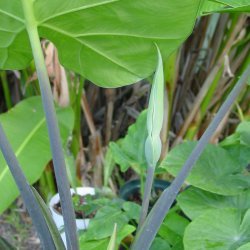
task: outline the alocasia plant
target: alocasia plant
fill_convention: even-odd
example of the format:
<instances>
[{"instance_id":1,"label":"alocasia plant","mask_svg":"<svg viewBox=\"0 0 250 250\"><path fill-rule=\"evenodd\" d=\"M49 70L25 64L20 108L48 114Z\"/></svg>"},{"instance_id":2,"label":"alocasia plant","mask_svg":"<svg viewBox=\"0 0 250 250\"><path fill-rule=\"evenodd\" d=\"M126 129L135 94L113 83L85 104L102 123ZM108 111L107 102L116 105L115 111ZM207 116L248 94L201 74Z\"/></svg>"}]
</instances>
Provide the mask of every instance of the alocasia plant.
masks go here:
<instances>
[{"instance_id":1,"label":"alocasia plant","mask_svg":"<svg viewBox=\"0 0 250 250\"><path fill-rule=\"evenodd\" d=\"M53 42L58 50L60 61L66 67L82 75L100 86L109 87L117 87L135 82L152 74L155 69L157 58L155 42L160 49L163 58L165 58L178 47L191 32L196 18L200 12L204 0L160 0L156 1L146 0L70 0L65 1L55 0L16 0L8 1L0 0L0 69L20 69L26 67L31 60L33 55L37 70L49 134L58 187L62 205L68 249L78 249L78 245L75 230L74 218L62 151L50 87L39 38L46 38ZM188 163L183 170L183 174L178 178L170 192L165 192L155 209L153 209L149 218L144 224L135 242L134 249L148 249L163 218L192 165L202 151L211 132L219 123L238 91L235 89L227 104L223 106L223 112L217 117L215 122L201 141ZM167 193L170 198L168 206L163 210L164 205L162 202ZM153 221L153 228L146 230L142 229ZM5 157L10 151L9 147L7 151L2 148ZM160 216L154 216L161 210ZM0 135L4 138L2 129ZM142 245L141 239L145 239ZM9 160L10 165L14 162Z\"/></svg>"},{"instance_id":2,"label":"alocasia plant","mask_svg":"<svg viewBox=\"0 0 250 250\"><path fill-rule=\"evenodd\" d=\"M64 1L56 0L52 1L35 0L15 0L7 2L0 0L0 35L1 39L0 54L0 69L20 69L26 67L32 58L33 53L36 66L49 133L51 147L57 182L62 204L63 215L65 220L65 227L68 249L77 248L73 210L70 198L69 188L61 146L49 82L39 39L41 37L51 40L57 47L61 63L65 66L83 75L97 84L107 87L114 87L132 83L150 75L154 71L157 58L155 51L155 42L159 46L165 57L178 47L185 38L190 34L201 5L202 0L169 1L163 0L155 2L148 0L129 0L125 1L113 0L100 0L90 1L86 0Z\"/></svg>"}]
</instances>

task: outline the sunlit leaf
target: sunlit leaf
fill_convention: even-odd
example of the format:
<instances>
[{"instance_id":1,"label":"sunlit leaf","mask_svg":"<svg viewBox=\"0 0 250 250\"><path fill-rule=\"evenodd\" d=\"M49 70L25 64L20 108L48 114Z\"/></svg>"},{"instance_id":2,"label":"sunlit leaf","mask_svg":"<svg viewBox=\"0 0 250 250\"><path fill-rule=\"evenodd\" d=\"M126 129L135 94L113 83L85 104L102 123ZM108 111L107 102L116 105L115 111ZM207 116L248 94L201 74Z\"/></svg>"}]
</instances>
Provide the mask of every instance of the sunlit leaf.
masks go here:
<instances>
[{"instance_id":1,"label":"sunlit leaf","mask_svg":"<svg viewBox=\"0 0 250 250\"><path fill-rule=\"evenodd\" d=\"M113 87L130 84L148 76L154 72L157 59L157 55L154 43L158 44L165 58L173 52L187 37L192 31L200 4L201 0L161 0L155 1L145 0L66 0L38 0L29 1L32 7L40 36L53 42L59 51L59 57L62 64L67 68L74 70L100 86ZM24 17L22 9L22 1L18 0L5 1L0 0L0 69L20 69L26 67L32 58L30 47L26 30Z\"/></svg>"},{"instance_id":2,"label":"sunlit leaf","mask_svg":"<svg viewBox=\"0 0 250 250\"><path fill-rule=\"evenodd\" d=\"M203 5L201 9L201 13L206 14L206 13L221 12L250 12L250 0L206 0Z\"/></svg>"}]
</instances>

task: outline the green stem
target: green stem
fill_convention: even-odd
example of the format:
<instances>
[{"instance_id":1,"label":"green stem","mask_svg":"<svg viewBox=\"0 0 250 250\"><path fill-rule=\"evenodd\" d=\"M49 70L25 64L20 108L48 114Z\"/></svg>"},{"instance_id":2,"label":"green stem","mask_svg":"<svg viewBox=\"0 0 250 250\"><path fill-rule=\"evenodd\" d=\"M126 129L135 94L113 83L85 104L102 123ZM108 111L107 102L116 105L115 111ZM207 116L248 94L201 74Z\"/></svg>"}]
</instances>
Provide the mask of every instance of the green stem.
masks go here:
<instances>
[{"instance_id":1,"label":"green stem","mask_svg":"<svg viewBox=\"0 0 250 250\"><path fill-rule=\"evenodd\" d=\"M1 71L0 74L1 79L3 88L4 96L7 108L8 109L10 109L12 106L11 98L9 89L7 80L6 73L5 71Z\"/></svg>"},{"instance_id":2,"label":"green stem","mask_svg":"<svg viewBox=\"0 0 250 250\"><path fill-rule=\"evenodd\" d=\"M82 92L84 84L84 79L81 77L79 81L79 85L78 87L74 89L74 92L75 97L74 102L71 104L74 110L75 117L75 121L73 131L73 137L72 142L71 149L75 158L76 158L79 152L79 139L81 135L81 102ZM77 91L77 94L75 94L76 93Z\"/></svg>"},{"instance_id":3,"label":"green stem","mask_svg":"<svg viewBox=\"0 0 250 250\"><path fill-rule=\"evenodd\" d=\"M138 228L138 232L139 231L145 220L147 216L148 210L151 195L152 185L153 187L154 173L154 168L151 166L148 167L148 168L146 180L144 190L143 200L142 205L139 222ZM141 186L143 185L141 182Z\"/></svg>"},{"instance_id":4,"label":"green stem","mask_svg":"<svg viewBox=\"0 0 250 250\"><path fill-rule=\"evenodd\" d=\"M28 33L31 45L35 63L42 97L44 111L45 113L48 130L49 133L50 145L52 151L53 161L55 172L58 189L61 201L63 217L64 221L67 244L67 250L76 250L79 248L78 244L78 240L76 232L76 225L74 212L72 203L71 199L70 188L69 183L67 178L66 167L60 137L58 124L55 111L51 89L47 71L40 42L37 26L36 20L34 15L33 6L33 0L22 0L22 4Z\"/></svg>"},{"instance_id":5,"label":"green stem","mask_svg":"<svg viewBox=\"0 0 250 250\"><path fill-rule=\"evenodd\" d=\"M51 169L50 165L48 165L45 170L44 173L45 173L45 177L47 185L47 188L50 194L50 195L54 195L56 193L56 189L53 175L52 168Z\"/></svg>"},{"instance_id":6,"label":"green stem","mask_svg":"<svg viewBox=\"0 0 250 250\"><path fill-rule=\"evenodd\" d=\"M42 196L44 200L47 200L47 196L48 190L47 186L45 173L43 171L43 173L40 178L39 181L39 192L41 196Z\"/></svg>"}]
</instances>

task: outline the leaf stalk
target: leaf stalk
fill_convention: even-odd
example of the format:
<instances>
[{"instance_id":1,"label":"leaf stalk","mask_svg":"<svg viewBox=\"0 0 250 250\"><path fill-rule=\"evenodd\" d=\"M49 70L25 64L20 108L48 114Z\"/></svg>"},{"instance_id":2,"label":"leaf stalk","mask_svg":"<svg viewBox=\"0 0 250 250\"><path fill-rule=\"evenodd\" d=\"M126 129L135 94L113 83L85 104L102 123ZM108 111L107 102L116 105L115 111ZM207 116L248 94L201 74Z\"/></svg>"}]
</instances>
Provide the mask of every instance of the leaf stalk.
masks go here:
<instances>
[{"instance_id":1,"label":"leaf stalk","mask_svg":"<svg viewBox=\"0 0 250 250\"><path fill-rule=\"evenodd\" d=\"M76 250L79 248L78 244L78 240L76 230L76 225L74 212L72 203L71 198L69 182L67 177L66 168L60 137L59 128L56 116L50 84L42 50L39 37L36 20L34 14L33 6L34 2L31 0L22 0L22 4L28 33L33 54L36 67L43 104L46 119L50 142L57 185L60 198L62 206L62 212L64 221L67 244L67 250Z\"/></svg>"},{"instance_id":2,"label":"leaf stalk","mask_svg":"<svg viewBox=\"0 0 250 250\"><path fill-rule=\"evenodd\" d=\"M35 227L41 240L42 245L44 249L49 249L53 250L55 247L53 242L52 237L46 223L45 219L33 193L30 187L26 178L23 173L13 150L12 149L4 132L2 125L0 123L0 148L7 163L10 171L14 179L22 197L25 205L31 217Z\"/></svg>"}]
</instances>

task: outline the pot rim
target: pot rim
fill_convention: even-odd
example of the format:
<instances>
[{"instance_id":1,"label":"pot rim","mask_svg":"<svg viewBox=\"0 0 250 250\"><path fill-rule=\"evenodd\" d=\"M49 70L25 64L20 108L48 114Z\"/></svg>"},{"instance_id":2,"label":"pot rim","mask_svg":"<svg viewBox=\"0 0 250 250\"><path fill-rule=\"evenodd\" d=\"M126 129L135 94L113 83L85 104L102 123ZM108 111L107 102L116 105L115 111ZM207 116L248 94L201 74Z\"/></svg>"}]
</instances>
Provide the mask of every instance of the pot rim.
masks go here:
<instances>
[{"instance_id":1,"label":"pot rim","mask_svg":"<svg viewBox=\"0 0 250 250\"><path fill-rule=\"evenodd\" d=\"M57 211L54 207L54 205L60 201L60 198L59 193L57 193L50 199L49 203L49 207L52 213L57 214L55 215L63 217L62 214ZM77 187L76 189L76 193L80 195L85 195L89 194L91 195L95 195L95 188L91 187ZM75 190L72 188L70 188L70 192L72 194L70 195L75 194ZM78 220L85 220L83 219L75 219Z\"/></svg>"}]
</instances>

